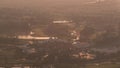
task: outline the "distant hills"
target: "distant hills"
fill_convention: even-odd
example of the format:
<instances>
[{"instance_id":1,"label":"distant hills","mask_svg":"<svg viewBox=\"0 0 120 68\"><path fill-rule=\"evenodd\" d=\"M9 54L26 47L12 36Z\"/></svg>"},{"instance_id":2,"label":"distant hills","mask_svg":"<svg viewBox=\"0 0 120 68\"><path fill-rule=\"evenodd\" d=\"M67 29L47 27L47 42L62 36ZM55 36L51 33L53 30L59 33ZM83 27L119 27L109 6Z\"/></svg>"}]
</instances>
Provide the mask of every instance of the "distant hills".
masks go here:
<instances>
[{"instance_id":1,"label":"distant hills","mask_svg":"<svg viewBox=\"0 0 120 68\"><path fill-rule=\"evenodd\" d=\"M98 28L104 27L109 24L115 25L115 23L119 23L120 22L119 17L120 19L120 11L119 7L120 1L118 0L106 0L102 1L94 0L11 0L3 0L1 1L0 2L0 24L2 31L1 29L0 31L6 32L2 30L4 29L7 31L9 31L13 30L13 32L17 30L18 32L26 31L30 32L28 31L34 28L32 27L37 27L37 28L41 26L41 25L45 25L50 23L55 20L73 20L74 24L75 23L87 22L87 24L93 25ZM33 26L29 26L29 24L31 25ZM7 28L7 29L4 28L8 27ZM10 28L11 30L8 29ZM23 30L26 29L28 30ZM15 29L13 28L17 28ZM17 29L18 28L18 30Z\"/></svg>"},{"instance_id":2,"label":"distant hills","mask_svg":"<svg viewBox=\"0 0 120 68\"><path fill-rule=\"evenodd\" d=\"M110 14L112 14L120 11L119 7L120 1L118 0L113 0L115 1L111 0L11 0L13 1L9 0L4 0L6 1L1 1L0 4L1 7L9 8L13 8L20 9L18 8L27 9L35 10L39 12L42 10L43 11L47 11L45 12L50 11L47 13L51 12L51 14L55 12L57 13L58 12L62 14L63 13L67 13L65 14L69 13L74 14L76 13L77 14L79 13L88 15L89 14L101 14L99 13L107 14L105 13Z\"/></svg>"}]
</instances>

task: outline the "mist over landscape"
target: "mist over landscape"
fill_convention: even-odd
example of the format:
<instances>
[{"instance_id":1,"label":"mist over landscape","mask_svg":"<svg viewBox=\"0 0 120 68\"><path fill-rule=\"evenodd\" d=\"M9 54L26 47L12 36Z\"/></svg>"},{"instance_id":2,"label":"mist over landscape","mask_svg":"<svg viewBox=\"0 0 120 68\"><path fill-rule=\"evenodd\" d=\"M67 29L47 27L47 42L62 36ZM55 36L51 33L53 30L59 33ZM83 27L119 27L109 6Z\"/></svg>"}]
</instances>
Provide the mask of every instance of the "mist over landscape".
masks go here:
<instances>
[{"instance_id":1,"label":"mist over landscape","mask_svg":"<svg viewBox=\"0 0 120 68\"><path fill-rule=\"evenodd\" d=\"M0 0L0 67L9 68L15 67L26 68L99 68L119 68L120 66L120 12L120 1L118 0Z\"/></svg>"}]
</instances>

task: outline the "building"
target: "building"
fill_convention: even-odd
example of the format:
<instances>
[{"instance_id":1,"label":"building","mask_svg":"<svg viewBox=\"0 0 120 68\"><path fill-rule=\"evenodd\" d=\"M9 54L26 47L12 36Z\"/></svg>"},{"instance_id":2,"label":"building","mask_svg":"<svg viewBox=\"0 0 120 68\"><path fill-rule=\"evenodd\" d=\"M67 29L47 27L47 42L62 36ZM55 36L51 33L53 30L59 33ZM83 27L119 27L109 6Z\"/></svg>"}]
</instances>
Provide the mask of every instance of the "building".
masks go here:
<instances>
[{"instance_id":1,"label":"building","mask_svg":"<svg viewBox=\"0 0 120 68\"><path fill-rule=\"evenodd\" d=\"M22 35L21 37L21 35L17 37L18 39L29 40L46 40L53 39L57 39L57 37L34 37L30 35Z\"/></svg>"},{"instance_id":2,"label":"building","mask_svg":"<svg viewBox=\"0 0 120 68\"><path fill-rule=\"evenodd\" d=\"M62 21L53 21L54 24L67 24L73 21L68 21L64 20Z\"/></svg>"}]
</instances>

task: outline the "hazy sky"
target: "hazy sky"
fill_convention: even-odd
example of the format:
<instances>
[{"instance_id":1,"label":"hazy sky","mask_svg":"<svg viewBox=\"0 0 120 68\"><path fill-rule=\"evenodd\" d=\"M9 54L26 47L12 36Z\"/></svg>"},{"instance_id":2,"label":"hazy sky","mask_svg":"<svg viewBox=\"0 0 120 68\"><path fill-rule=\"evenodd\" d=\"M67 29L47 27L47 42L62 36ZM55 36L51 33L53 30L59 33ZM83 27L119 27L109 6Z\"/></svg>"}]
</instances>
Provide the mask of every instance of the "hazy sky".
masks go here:
<instances>
[{"instance_id":1,"label":"hazy sky","mask_svg":"<svg viewBox=\"0 0 120 68\"><path fill-rule=\"evenodd\" d=\"M89 2L97 1L95 0L0 0L0 6L9 7L23 7L36 6L42 6L55 5L60 5L64 4L69 5L82 4Z\"/></svg>"},{"instance_id":2,"label":"hazy sky","mask_svg":"<svg viewBox=\"0 0 120 68\"><path fill-rule=\"evenodd\" d=\"M95 3L100 0L1 0L0 1L0 7L4 7L17 8L26 8L35 9L33 8L38 9L54 9L59 8L60 10L61 7L65 9L67 9L71 8L71 7L79 10L80 7L81 9L81 7L85 9L85 8L88 9L89 7L88 6L96 8L98 8L94 6L96 5L92 6L88 5L91 4L95 4ZM111 0L101 0L99 1L102 1L102 2L106 1L110 1L110 4L108 5L103 4L105 5L101 5L101 7L106 9L108 7L110 9L115 9L113 8L118 9L120 10L120 0L113 0L115 1ZM83 7L87 5L88 8L84 7L86 8ZM117 3L112 3L115 2ZM71 11L70 9L69 11ZM91 11L91 8L90 9Z\"/></svg>"}]
</instances>

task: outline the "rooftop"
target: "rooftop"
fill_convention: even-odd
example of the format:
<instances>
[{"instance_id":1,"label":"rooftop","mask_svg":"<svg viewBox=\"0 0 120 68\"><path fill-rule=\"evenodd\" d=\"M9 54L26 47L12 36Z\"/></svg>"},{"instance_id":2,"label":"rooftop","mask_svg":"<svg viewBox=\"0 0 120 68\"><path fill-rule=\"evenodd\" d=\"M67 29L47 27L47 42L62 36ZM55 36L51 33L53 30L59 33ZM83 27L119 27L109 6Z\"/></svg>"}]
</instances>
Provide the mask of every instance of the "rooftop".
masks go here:
<instances>
[{"instance_id":1,"label":"rooftop","mask_svg":"<svg viewBox=\"0 0 120 68\"><path fill-rule=\"evenodd\" d=\"M58 24L66 24L71 22L73 21L62 20L64 21L53 21L53 23Z\"/></svg>"}]
</instances>

